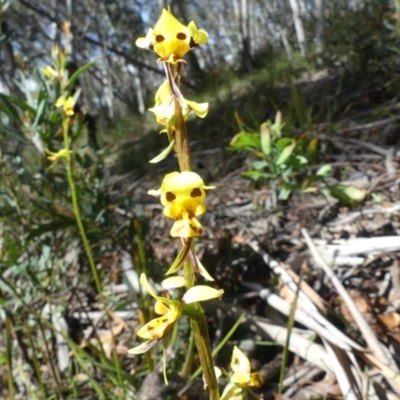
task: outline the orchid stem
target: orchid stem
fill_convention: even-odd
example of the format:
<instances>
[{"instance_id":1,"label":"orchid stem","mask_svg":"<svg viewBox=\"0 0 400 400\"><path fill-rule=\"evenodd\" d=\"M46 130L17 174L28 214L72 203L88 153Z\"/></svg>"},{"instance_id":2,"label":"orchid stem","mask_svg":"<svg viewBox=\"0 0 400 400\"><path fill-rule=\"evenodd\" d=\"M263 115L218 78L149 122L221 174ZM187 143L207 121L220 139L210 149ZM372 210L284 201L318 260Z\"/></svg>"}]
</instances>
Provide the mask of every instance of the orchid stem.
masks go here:
<instances>
[{"instance_id":1,"label":"orchid stem","mask_svg":"<svg viewBox=\"0 0 400 400\"><path fill-rule=\"evenodd\" d=\"M220 400L219 389L215 372L208 332L207 323L204 312L200 304L197 302L197 321L191 319L191 324L201 365L203 370L204 378L208 388L210 396L210 400Z\"/></svg>"}]
</instances>

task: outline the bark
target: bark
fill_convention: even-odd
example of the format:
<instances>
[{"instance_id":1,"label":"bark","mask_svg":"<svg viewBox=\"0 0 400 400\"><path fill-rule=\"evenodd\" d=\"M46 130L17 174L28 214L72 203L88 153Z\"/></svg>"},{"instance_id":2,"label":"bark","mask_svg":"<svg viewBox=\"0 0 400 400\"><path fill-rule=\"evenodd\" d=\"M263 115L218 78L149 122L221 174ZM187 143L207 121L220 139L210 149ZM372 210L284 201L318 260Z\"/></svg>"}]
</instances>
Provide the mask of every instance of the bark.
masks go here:
<instances>
[{"instance_id":1,"label":"bark","mask_svg":"<svg viewBox=\"0 0 400 400\"><path fill-rule=\"evenodd\" d=\"M241 56L241 69L246 72L251 72L254 68L254 63L253 65L251 46L250 31L249 8L249 4L250 0L241 0L240 19L240 25L242 45Z\"/></svg>"},{"instance_id":2,"label":"bark","mask_svg":"<svg viewBox=\"0 0 400 400\"><path fill-rule=\"evenodd\" d=\"M298 0L289 0L290 6L292 10L293 19L297 38L301 56L305 58L307 54L306 43L306 38L303 23L300 16L299 7L297 1Z\"/></svg>"},{"instance_id":3,"label":"bark","mask_svg":"<svg viewBox=\"0 0 400 400\"><path fill-rule=\"evenodd\" d=\"M324 48L325 40L325 0L315 0L315 16L317 21L316 40L316 48L317 52L322 52Z\"/></svg>"}]
</instances>

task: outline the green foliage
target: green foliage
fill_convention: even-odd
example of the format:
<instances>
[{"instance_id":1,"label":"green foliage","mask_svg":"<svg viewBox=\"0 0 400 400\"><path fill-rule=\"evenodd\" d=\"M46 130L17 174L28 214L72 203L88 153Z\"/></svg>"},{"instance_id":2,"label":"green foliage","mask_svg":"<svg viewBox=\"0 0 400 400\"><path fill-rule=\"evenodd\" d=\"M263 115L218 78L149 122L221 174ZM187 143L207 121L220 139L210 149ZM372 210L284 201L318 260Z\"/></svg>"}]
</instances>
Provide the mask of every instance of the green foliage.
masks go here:
<instances>
[{"instance_id":1,"label":"green foliage","mask_svg":"<svg viewBox=\"0 0 400 400\"><path fill-rule=\"evenodd\" d=\"M23 98L0 94L0 226L2 233L0 240L0 292L1 300L0 323L7 326L7 359L9 371L6 384L0 375L0 386L8 386L13 399L11 388L28 384L29 398L55 398L78 399L82 390L99 398L126 398L126 391L134 392L138 378L129 376L122 368L119 358L110 359L98 343L81 345L79 332L68 332L57 323L57 318L68 317L80 296L98 296L94 288L95 279L88 267L77 224L77 214L71 199L72 190L67 178L67 163L63 154L63 126L65 115L63 109L54 105L60 96L73 96L76 102L81 92L74 89L73 81L89 67L85 66L68 79L47 79L41 71L36 71L31 78L18 82ZM109 257L125 242L129 241L128 224L113 211L118 206L110 198L104 159L107 155L107 148L98 154L86 144L86 128L83 121L84 114L78 111L69 119L68 136L71 150L71 166L81 218L97 265L105 258ZM53 349L59 335L64 337L70 353L70 367L62 372L64 381L59 380L60 373ZM104 300L110 310L122 307L119 299L106 289L110 279L108 273L101 278L105 291ZM21 351L26 353L20 373L15 374L15 367ZM65 70L65 59L60 59L58 69ZM78 375L85 376L84 383L77 384L76 379ZM0 363L4 363L4 352L0 352ZM129 199L120 199L125 203L129 206ZM97 371L95 379L93 367ZM113 389L105 389L104 384Z\"/></svg>"},{"instance_id":2,"label":"green foliage","mask_svg":"<svg viewBox=\"0 0 400 400\"><path fill-rule=\"evenodd\" d=\"M320 191L327 196L332 196L344 203L352 205L362 201L366 195L365 191L352 187L335 183L328 184L325 180L332 175L333 169L329 164L322 164L314 174L312 166L319 160L318 139L312 136L305 134L296 139L283 136L282 131L283 125L281 113L277 112L274 124L270 121L261 124L259 132L247 132L244 127L231 141L229 149L251 154L251 170L245 171L242 175L256 182L269 185L279 191L278 199L286 201L294 190L300 190L306 193L311 193Z\"/></svg>"}]
</instances>

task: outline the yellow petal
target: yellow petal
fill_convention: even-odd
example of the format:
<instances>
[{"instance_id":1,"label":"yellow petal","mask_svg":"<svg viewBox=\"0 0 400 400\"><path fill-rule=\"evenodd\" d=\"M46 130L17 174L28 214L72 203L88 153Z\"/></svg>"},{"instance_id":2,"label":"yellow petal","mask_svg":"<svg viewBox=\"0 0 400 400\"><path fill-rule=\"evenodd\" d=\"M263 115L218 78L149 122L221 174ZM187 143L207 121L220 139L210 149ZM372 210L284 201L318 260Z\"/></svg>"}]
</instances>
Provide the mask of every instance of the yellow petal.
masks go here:
<instances>
[{"instance_id":1,"label":"yellow petal","mask_svg":"<svg viewBox=\"0 0 400 400\"><path fill-rule=\"evenodd\" d=\"M187 218L195 216L200 216L206 212L206 208L205 204L201 201L190 197L181 195L174 200L169 203L165 204L164 214L169 218L180 219ZM166 196L166 200L171 199L175 192L167 192Z\"/></svg>"},{"instance_id":2,"label":"yellow petal","mask_svg":"<svg viewBox=\"0 0 400 400\"><path fill-rule=\"evenodd\" d=\"M169 10L163 9L161 16L155 25L154 30L155 34L163 34L169 37L174 37L178 34L182 32L190 32L189 28L184 26Z\"/></svg>"},{"instance_id":3,"label":"yellow petal","mask_svg":"<svg viewBox=\"0 0 400 400\"><path fill-rule=\"evenodd\" d=\"M129 350L128 351L129 354L141 354L145 352L146 352L158 342L158 340L150 340L148 341L143 343Z\"/></svg>"},{"instance_id":4,"label":"yellow petal","mask_svg":"<svg viewBox=\"0 0 400 400\"><path fill-rule=\"evenodd\" d=\"M195 113L198 117L203 118L207 115L209 103L197 103L193 101L190 101L186 100L186 102L188 105Z\"/></svg>"},{"instance_id":5,"label":"yellow petal","mask_svg":"<svg viewBox=\"0 0 400 400\"><path fill-rule=\"evenodd\" d=\"M139 48L141 48L149 50L153 50L153 45L152 43L154 35L153 34L153 30L150 28L146 36L147 37L142 37L137 39L135 43Z\"/></svg>"},{"instance_id":6,"label":"yellow petal","mask_svg":"<svg viewBox=\"0 0 400 400\"><path fill-rule=\"evenodd\" d=\"M152 297L158 300L159 300L159 296L158 296L150 285L145 274L143 273L141 273L139 281L140 283Z\"/></svg>"},{"instance_id":7,"label":"yellow petal","mask_svg":"<svg viewBox=\"0 0 400 400\"><path fill-rule=\"evenodd\" d=\"M192 39L195 44L196 45L200 45L204 44L208 42L209 36L207 32L203 30L198 29L193 21L191 21L188 26L191 36Z\"/></svg>"},{"instance_id":8,"label":"yellow petal","mask_svg":"<svg viewBox=\"0 0 400 400\"><path fill-rule=\"evenodd\" d=\"M163 181L161 188L162 195L161 198L161 204L166 205L171 201L181 197L192 198L202 202L206 198L206 193L204 189L205 185L201 177L197 174L193 172L189 171L185 171L180 173L176 172L171 173L166 175ZM174 196L167 196L170 192Z\"/></svg>"},{"instance_id":9,"label":"yellow petal","mask_svg":"<svg viewBox=\"0 0 400 400\"><path fill-rule=\"evenodd\" d=\"M160 315L164 315L168 313L170 310L170 309L166 304L161 301L157 301L155 304L154 308L156 313Z\"/></svg>"},{"instance_id":10,"label":"yellow petal","mask_svg":"<svg viewBox=\"0 0 400 400\"><path fill-rule=\"evenodd\" d=\"M162 281L162 288L168 290L176 288L183 287L186 285L187 281L183 276L173 276L175 277L166 278L166 279Z\"/></svg>"},{"instance_id":11,"label":"yellow petal","mask_svg":"<svg viewBox=\"0 0 400 400\"><path fill-rule=\"evenodd\" d=\"M195 302L204 301L220 297L224 292L222 289L218 290L208 286L202 285L198 285L189 289L185 294L182 299L185 304L189 304Z\"/></svg>"},{"instance_id":12,"label":"yellow petal","mask_svg":"<svg viewBox=\"0 0 400 400\"><path fill-rule=\"evenodd\" d=\"M244 392L242 388L233 383L228 383L223 392L220 398L220 400L242 400L244 397Z\"/></svg>"},{"instance_id":13,"label":"yellow petal","mask_svg":"<svg viewBox=\"0 0 400 400\"><path fill-rule=\"evenodd\" d=\"M152 189L153 190L150 190L147 192L148 194L158 198L162 197L161 196L161 189L156 190Z\"/></svg>"},{"instance_id":14,"label":"yellow petal","mask_svg":"<svg viewBox=\"0 0 400 400\"><path fill-rule=\"evenodd\" d=\"M165 80L160 86L157 91L155 95L155 101L156 105L162 104L170 99L172 92L170 85L168 81L169 80Z\"/></svg>"},{"instance_id":15,"label":"yellow petal","mask_svg":"<svg viewBox=\"0 0 400 400\"><path fill-rule=\"evenodd\" d=\"M137 336L138 336L144 339L154 340L154 339L158 340L162 338L166 332L170 327L178 318L178 314L174 312L165 314L164 316L152 320L145 325L137 332Z\"/></svg>"},{"instance_id":16,"label":"yellow petal","mask_svg":"<svg viewBox=\"0 0 400 400\"><path fill-rule=\"evenodd\" d=\"M65 102L65 98L63 97L59 97L56 102L55 105L57 107L61 107L63 106Z\"/></svg>"},{"instance_id":17,"label":"yellow petal","mask_svg":"<svg viewBox=\"0 0 400 400\"><path fill-rule=\"evenodd\" d=\"M63 109L66 115L70 116L74 115L74 102L75 104L73 97L69 96L65 101L63 105Z\"/></svg>"},{"instance_id":18,"label":"yellow petal","mask_svg":"<svg viewBox=\"0 0 400 400\"><path fill-rule=\"evenodd\" d=\"M249 384L250 380L250 362L246 355L236 346L234 346L231 363L231 368L234 373L232 377L232 381L242 386L243 385L245 386Z\"/></svg>"},{"instance_id":19,"label":"yellow petal","mask_svg":"<svg viewBox=\"0 0 400 400\"><path fill-rule=\"evenodd\" d=\"M198 271L206 280L210 281L214 281L214 280L202 264L196 254L195 256L196 266L198 270Z\"/></svg>"},{"instance_id":20,"label":"yellow petal","mask_svg":"<svg viewBox=\"0 0 400 400\"><path fill-rule=\"evenodd\" d=\"M46 77L51 78L57 78L58 76L57 70L56 72L51 66L46 66L48 67L42 68L42 72Z\"/></svg>"},{"instance_id":21,"label":"yellow petal","mask_svg":"<svg viewBox=\"0 0 400 400\"><path fill-rule=\"evenodd\" d=\"M250 377L250 382L249 386L261 387L263 383L263 379L261 374L259 373L252 373Z\"/></svg>"},{"instance_id":22,"label":"yellow petal","mask_svg":"<svg viewBox=\"0 0 400 400\"><path fill-rule=\"evenodd\" d=\"M195 237L200 237L203 232L203 227L197 219L193 218L186 218L184 219L180 219L175 221L171 229L170 233L172 237L188 238Z\"/></svg>"}]
</instances>

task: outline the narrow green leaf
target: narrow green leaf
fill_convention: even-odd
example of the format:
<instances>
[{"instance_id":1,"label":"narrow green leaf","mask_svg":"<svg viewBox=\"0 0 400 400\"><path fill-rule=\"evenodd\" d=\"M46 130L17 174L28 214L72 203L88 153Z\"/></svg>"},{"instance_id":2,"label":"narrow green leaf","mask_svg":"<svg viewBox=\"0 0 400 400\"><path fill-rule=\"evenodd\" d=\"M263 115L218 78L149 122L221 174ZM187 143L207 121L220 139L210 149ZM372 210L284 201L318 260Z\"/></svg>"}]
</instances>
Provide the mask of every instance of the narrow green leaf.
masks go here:
<instances>
[{"instance_id":1,"label":"narrow green leaf","mask_svg":"<svg viewBox=\"0 0 400 400\"><path fill-rule=\"evenodd\" d=\"M166 273L166 275L169 275L175 272L181 267L187 256L190 249L191 243L191 239L188 239L185 244L180 251L174 262Z\"/></svg>"},{"instance_id":2,"label":"narrow green leaf","mask_svg":"<svg viewBox=\"0 0 400 400\"><path fill-rule=\"evenodd\" d=\"M0 99L3 103L4 105L5 106L0 108L0 111L3 111L6 115L14 120L19 121L19 115L17 110L12 103L12 98L3 94L0 93Z\"/></svg>"},{"instance_id":3,"label":"narrow green leaf","mask_svg":"<svg viewBox=\"0 0 400 400\"><path fill-rule=\"evenodd\" d=\"M270 128L267 123L263 123L260 128L261 142L261 148L264 154L266 155L270 155L271 153L271 133Z\"/></svg>"},{"instance_id":4,"label":"narrow green leaf","mask_svg":"<svg viewBox=\"0 0 400 400\"><path fill-rule=\"evenodd\" d=\"M46 103L46 101L44 98L40 103L37 109L35 119L33 123L32 128L36 128L37 124L38 124L41 117L43 113L44 108Z\"/></svg>"},{"instance_id":5,"label":"narrow green leaf","mask_svg":"<svg viewBox=\"0 0 400 400\"><path fill-rule=\"evenodd\" d=\"M333 169L331 165L327 164L321 166L316 173L316 176L319 178L325 178L332 175Z\"/></svg>"},{"instance_id":6,"label":"narrow green leaf","mask_svg":"<svg viewBox=\"0 0 400 400\"><path fill-rule=\"evenodd\" d=\"M85 65L80 68L70 77L69 76L68 89L70 90L72 89L75 82L83 72L87 71L94 63L96 61L93 61Z\"/></svg>"},{"instance_id":7,"label":"narrow green leaf","mask_svg":"<svg viewBox=\"0 0 400 400\"><path fill-rule=\"evenodd\" d=\"M277 167L278 166L284 163L290 156L295 148L296 143L295 142L293 139L292 143L285 147L279 156L276 162Z\"/></svg>"},{"instance_id":8,"label":"narrow green leaf","mask_svg":"<svg viewBox=\"0 0 400 400\"><path fill-rule=\"evenodd\" d=\"M173 147L175 144L175 139L172 139L167 148L162 151L159 155L149 161L149 163L157 163L161 161L167 157L173 148Z\"/></svg>"}]
</instances>

